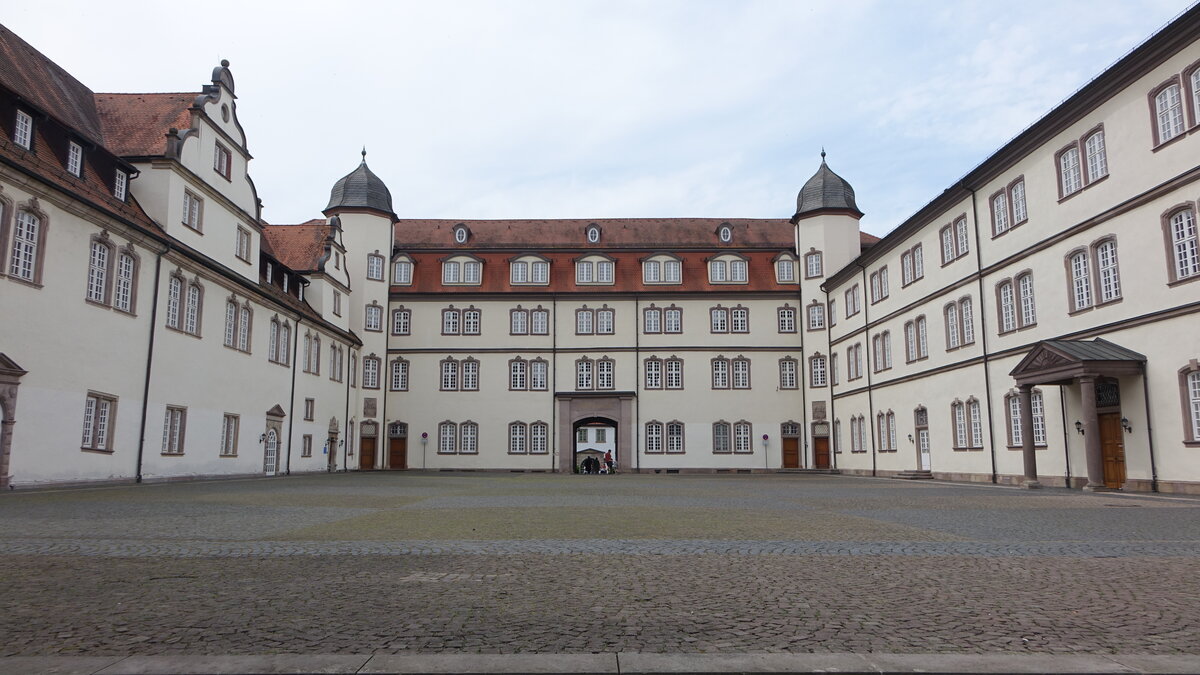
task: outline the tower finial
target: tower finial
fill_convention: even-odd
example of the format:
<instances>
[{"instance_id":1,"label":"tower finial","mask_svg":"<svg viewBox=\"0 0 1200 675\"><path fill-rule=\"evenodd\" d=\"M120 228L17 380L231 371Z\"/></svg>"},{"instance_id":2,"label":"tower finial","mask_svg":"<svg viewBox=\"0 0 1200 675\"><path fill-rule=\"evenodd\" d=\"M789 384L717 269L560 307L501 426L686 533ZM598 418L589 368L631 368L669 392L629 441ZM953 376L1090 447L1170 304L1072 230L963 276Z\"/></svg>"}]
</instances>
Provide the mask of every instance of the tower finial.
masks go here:
<instances>
[{"instance_id":1,"label":"tower finial","mask_svg":"<svg viewBox=\"0 0 1200 675\"><path fill-rule=\"evenodd\" d=\"M822 162L824 162L826 157L826 153L824 147L822 146L820 155L821 155Z\"/></svg>"},{"instance_id":2,"label":"tower finial","mask_svg":"<svg viewBox=\"0 0 1200 675\"><path fill-rule=\"evenodd\" d=\"M367 153L364 145L361 152L362 157L362 161L365 162L365 158Z\"/></svg>"}]
</instances>

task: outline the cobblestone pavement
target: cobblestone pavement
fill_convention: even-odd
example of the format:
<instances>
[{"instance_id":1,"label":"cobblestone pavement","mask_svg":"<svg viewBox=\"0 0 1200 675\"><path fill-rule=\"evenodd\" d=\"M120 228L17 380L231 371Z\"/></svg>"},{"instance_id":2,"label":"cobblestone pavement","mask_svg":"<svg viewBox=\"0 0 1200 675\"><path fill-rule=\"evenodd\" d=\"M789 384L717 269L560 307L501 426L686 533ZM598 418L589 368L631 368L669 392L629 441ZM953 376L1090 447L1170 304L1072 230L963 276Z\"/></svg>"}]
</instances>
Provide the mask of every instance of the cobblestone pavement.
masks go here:
<instances>
[{"instance_id":1,"label":"cobblestone pavement","mask_svg":"<svg viewBox=\"0 0 1200 675\"><path fill-rule=\"evenodd\" d=\"M1013 489L822 476L420 474L376 473L0 494L0 656L70 655L475 652L579 652L1200 653L1200 500Z\"/></svg>"}]
</instances>

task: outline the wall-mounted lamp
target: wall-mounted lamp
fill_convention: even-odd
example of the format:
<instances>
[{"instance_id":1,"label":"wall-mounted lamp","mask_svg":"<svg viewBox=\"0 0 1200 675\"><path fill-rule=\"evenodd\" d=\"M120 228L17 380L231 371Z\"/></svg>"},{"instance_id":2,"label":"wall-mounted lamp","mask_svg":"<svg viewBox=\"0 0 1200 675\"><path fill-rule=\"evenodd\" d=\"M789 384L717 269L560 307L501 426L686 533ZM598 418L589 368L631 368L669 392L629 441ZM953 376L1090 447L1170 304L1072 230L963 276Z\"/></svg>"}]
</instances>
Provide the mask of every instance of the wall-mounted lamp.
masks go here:
<instances>
[{"instance_id":1,"label":"wall-mounted lamp","mask_svg":"<svg viewBox=\"0 0 1200 675\"><path fill-rule=\"evenodd\" d=\"M907 438L910 443L914 443L914 437L912 434L908 434L907 437Z\"/></svg>"},{"instance_id":2,"label":"wall-mounted lamp","mask_svg":"<svg viewBox=\"0 0 1200 675\"><path fill-rule=\"evenodd\" d=\"M1084 435L1085 431L1081 422L1077 420L1074 424L1075 429L1080 435Z\"/></svg>"},{"instance_id":3,"label":"wall-mounted lamp","mask_svg":"<svg viewBox=\"0 0 1200 675\"><path fill-rule=\"evenodd\" d=\"M1132 428L1127 417L1122 417L1120 421L1122 427L1126 433L1132 433Z\"/></svg>"},{"instance_id":4,"label":"wall-mounted lamp","mask_svg":"<svg viewBox=\"0 0 1200 675\"><path fill-rule=\"evenodd\" d=\"M259 440L260 444L265 443L265 440L268 434L264 433L262 435L261 433Z\"/></svg>"}]
</instances>

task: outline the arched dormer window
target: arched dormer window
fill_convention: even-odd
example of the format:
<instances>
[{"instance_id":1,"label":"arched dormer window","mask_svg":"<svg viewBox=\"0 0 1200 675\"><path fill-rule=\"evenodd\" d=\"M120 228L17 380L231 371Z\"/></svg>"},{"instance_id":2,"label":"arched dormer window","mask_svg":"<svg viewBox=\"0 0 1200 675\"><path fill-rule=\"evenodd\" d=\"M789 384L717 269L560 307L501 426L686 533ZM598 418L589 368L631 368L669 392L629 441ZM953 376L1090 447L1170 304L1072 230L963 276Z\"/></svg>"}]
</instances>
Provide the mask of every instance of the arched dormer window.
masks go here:
<instances>
[{"instance_id":1,"label":"arched dormer window","mask_svg":"<svg viewBox=\"0 0 1200 675\"><path fill-rule=\"evenodd\" d=\"M399 254L393 258L393 271L392 284L397 285L411 285L413 281L414 262L412 258L406 254Z\"/></svg>"},{"instance_id":2,"label":"arched dormer window","mask_svg":"<svg viewBox=\"0 0 1200 675\"><path fill-rule=\"evenodd\" d=\"M712 257L708 261L709 282L715 284L743 284L748 282L748 261L742 256L730 253Z\"/></svg>"},{"instance_id":3,"label":"arched dormer window","mask_svg":"<svg viewBox=\"0 0 1200 675\"><path fill-rule=\"evenodd\" d=\"M482 276L482 261L473 256L465 255L456 255L442 260L442 285L480 285Z\"/></svg>"},{"instance_id":4,"label":"arched dormer window","mask_svg":"<svg viewBox=\"0 0 1200 675\"><path fill-rule=\"evenodd\" d=\"M592 254L579 257L575 262L575 279L577 285L613 285L615 277L615 261L610 257L599 254Z\"/></svg>"},{"instance_id":5,"label":"arched dormer window","mask_svg":"<svg viewBox=\"0 0 1200 675\"><path fill-rule=\"evenodd\" d=\"M728 244L732 242L732 228L728 223L724 223L718 228L717 232L718 238L721 243Z\"/></svg>"},{"instance_id":6,"label":"arched dormer window","mask_svg":"<svg viewBox=\"0 0 1200 675\"><path fill-rule=\"evenodd\" d=\"M585 236L588 243L596 244L600 242L601 236L601 230L600 226L594 223L590 223L585 230Z\"/></svg>"},{"instance_id":7,"label":"arched dormer window","mask_svg":"<svg viewBox=\"0 0 1200 675\"><path fill-rule=\"evenodd\" d=\"M643 274L643 284L682 284L682 260L670 253L658 253L650 256L642 260Z\"/></svg>"},{"instance_id":8,"label":"arched dormer window","mask_svg":"<svg viewBox=\"0 0 1200 675\"><path fill-rule=\"evenodd\" d=\"M779 284L798 284L797 265L797 258L791 253L786 251L778 254L772 261L774 265L776 280Z\"/></svg>"},{"instance_id":9,"label":"arched dormer window","mask_svg":"<svg viewBox=\"0 0 1200 675\"><path fill-rule=\"evenodd\" d=\"M510 283L514 285L548 285L549 279L550 262L546 258L531 254L526 254L509 259L510 271Z\"/></svg>"}]
</instances>

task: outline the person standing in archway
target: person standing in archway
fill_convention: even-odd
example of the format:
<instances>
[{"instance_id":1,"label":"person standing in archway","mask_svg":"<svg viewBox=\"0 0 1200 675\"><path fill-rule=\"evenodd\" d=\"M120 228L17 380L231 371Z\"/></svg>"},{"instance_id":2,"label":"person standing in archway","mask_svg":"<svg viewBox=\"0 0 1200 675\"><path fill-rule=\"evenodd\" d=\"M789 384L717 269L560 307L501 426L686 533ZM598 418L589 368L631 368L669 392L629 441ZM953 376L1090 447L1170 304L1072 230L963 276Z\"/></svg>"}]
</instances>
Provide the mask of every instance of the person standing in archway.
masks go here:
<instances>
[{"instance_id":1,"label":"person standing in archway","mask_svg":"<svg viewBox=\"0 0 1200 675\"><path fill-rule=\"evenodd\" d=\"M604 462L610 475L615 473L613 459L611 451L606 451L604 457Z\"/></svg>"}]
</instances>

